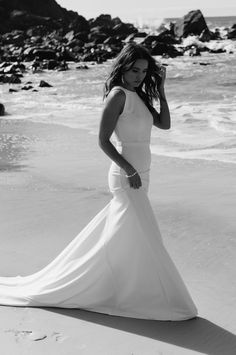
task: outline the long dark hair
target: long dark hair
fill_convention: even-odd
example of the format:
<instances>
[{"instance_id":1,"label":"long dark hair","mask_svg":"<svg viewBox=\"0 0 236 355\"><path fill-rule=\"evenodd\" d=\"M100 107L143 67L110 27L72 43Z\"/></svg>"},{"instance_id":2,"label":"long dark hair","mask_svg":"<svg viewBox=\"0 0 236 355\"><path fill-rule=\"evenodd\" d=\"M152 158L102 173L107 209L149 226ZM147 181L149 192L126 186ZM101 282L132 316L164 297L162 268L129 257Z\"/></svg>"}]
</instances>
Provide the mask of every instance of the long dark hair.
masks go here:
<instances>
[{"instance_id":1,"label":"long dark hair","mask_svg":"<svg viewBox=\"0 0 236 355\"><path fill-rule=\"evenodd\" d=\"M113 64L109 75L105 82L104 87L104 94L103 99L105 99L113 87L122 83L122 74L126 71L130 70L134 64L136 60L140 59L144 59L148 61L148 66L147 73L142 83L136 90L138 94L148 107L153 105L153 99L157 100L159 98L158 87L161 82L161 78L159 74L161 66L151 55L147 49L142 45L131 42L126 45L121 51L115 59Z\"/></svg>"}]
</instances>

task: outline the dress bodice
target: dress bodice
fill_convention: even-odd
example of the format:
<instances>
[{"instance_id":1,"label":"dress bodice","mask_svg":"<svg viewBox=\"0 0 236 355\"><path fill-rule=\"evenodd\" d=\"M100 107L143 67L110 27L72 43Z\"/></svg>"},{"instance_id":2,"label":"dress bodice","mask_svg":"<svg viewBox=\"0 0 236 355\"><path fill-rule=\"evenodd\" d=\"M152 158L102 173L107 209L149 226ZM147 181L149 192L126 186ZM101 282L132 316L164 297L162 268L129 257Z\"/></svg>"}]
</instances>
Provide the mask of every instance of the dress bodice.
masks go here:
<instances>
[{"instance_id":1,"label":"dress bodice","mask_svg":"<svg viewBox=\"0 0 236 355\"><path fill-rule=\"evenodd\" d=\"M125 92L126 98L125 103L123 111L119 117L114 131L114 135L116 142L127 143L150 143L151 130L153 123L153 119L152 115L142 100L139 96L136 91L132 91L124 88L121 86L116 86L111 89L113 90L117 89L121 89Z\"/></svg>"}]
</instances>

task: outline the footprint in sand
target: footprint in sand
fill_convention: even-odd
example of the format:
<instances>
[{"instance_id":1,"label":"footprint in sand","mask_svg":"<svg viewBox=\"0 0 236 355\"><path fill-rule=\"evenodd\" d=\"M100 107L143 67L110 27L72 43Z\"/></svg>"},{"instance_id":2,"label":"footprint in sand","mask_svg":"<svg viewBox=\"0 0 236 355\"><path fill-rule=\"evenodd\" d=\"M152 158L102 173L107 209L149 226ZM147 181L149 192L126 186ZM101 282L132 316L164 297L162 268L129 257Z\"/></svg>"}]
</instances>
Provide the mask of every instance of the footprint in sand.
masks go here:
<instances>
[{"instance_id":1,"label":"footprint in sand","mask_svg":"<svg viewBox=\"0 0 236 355\"><path fill-rule=\"evenodd\" d=\"M47 338L47 335L44 333L38 331L24 330L8 329L10 330L6 330L5 333L11 333L15 336L15 340L18 342L19 340L26 339L33 341L38 341L43 340Z\"/></svg>"},{"instance_id":2,"label":"footprint in sand","mask_svg":"<svg viewBox=\"0 0 236 355\"><path fill-rule=\"evenodd\" d=\"M47 335L44 333L37 331L32 331L30 335L29 334L29 339L33 341L38 341L43 340L47 338Z\"/></svg>"},{"instance_id":3,"label":"footprint in sand","mask_svg":"<svg viewBox=\"0 0 236 355\"><path fill-rule=\"evenodd\" d=\"M52 333L52 337L56 342L60 342L60 343L67 339L68 337L63 336L58 332L54 332Z\"/></svg>"},{"instance_id":4,"label":"footprint in sand","mask_svg":"<svg viewBox=\"0 0 236 355\"><path fill-rule=\"evenodd\" d=\"M39 331L25 330L9 329L4 332L6 333L11 333L14 335L16 342L20 341L21 340L42 341L49 337L48 336L48 335L43 332ZM69 338L67 337L62 335L62 334L58 332L54 332L51 334L51 338L55 341L61 343L67 339Z\"/></svg>"}]
</instances>

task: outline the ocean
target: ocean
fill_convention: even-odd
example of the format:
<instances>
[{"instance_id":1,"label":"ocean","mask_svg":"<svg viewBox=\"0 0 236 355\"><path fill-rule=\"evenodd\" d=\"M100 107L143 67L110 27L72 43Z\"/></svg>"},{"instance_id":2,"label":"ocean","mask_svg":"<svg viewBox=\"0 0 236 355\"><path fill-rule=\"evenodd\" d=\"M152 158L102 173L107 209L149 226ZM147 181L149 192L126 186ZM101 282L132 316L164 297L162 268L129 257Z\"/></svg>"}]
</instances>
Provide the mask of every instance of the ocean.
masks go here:
<instances>
[{"instance_id":1,"label":"ocean","mask_svg":"<svg viewBox=\"0 0 236 355\"><path fill-rule=\"evenodd\" d=\"M161 130L153 127L151 146L152 153L158 155L176 157L183 159L198 159L222 161L236 164L236 41L225 41L218 42L212 41L213 46L225 45L234 50L232 54L230 50L226 53L218 54L202 53L201 57L181 57L165 59L158 57L155 58L167 66L166 92L171 112L172 126L170 130ZM63 125L77 129L82 128L87 130L89 134L97 135L103 103L103 83L108 74L112 60L96 65L89 64L89 70L77 70L78 63L69 63L70 70L64 72L46 71L34 74L29 72L25 74L21 85L5 84L0 86L1 102L5 104L7 114L3 119L12 120L28 120L32 122L37 122ZM9 88L19 89L30 80L37 92L20 90L16 93L9 93ZM214 18L211 23L226 26L231 26L235 21L229 22L229 18ZM52 88L38 88L40 80L44 80L52 84ZM0 146L10 139L14 143L23 137L19 135L14 137L4 137L5 141L0 142ZM209 65L201 65L202 62Z\"/></svg>"},{"instance_id":2,"label":"ocean","mask_svg":"<svg viewBox=\"0 0 236 355\"><path fill-rule=\"evenodd\" d=\"M236 16L229 16L215 17L211 16L213 17L205 17L205 20L209 28L210 29L226 27L230 27L234 24L236 23ZM168 18L167 17L166 22L175 21L179 18Z\"/></svg>"}]
</instances>

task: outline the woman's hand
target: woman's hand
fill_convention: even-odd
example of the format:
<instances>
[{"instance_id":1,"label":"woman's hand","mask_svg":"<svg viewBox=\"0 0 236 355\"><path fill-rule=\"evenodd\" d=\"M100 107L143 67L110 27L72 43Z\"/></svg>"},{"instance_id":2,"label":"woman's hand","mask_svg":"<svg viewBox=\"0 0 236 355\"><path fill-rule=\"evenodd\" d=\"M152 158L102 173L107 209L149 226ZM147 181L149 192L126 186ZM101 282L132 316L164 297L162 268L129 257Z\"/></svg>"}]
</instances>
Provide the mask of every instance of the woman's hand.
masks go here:
<instances>
[{"instance_id":1,"label":"woman's hand","mask_svg":"<svg viewBox=\"0 0 236 355\"><path fill-rule=\"evenodd\" d=\"M161 78L161 82L158 88L160 94L161 96L164 92L164 86L166 78L166 67L162 65L160 70L159 74Z\"/></svg>"},{"instance_id":2,"label":"woman's hand","mask_svg":"<svg viewBox=\"0 0 236 355\"><path fill-rule=\"evenodd\" d=\"M136 172L135 170L131 173L126 174L126 176L129 181L130 187L135 189L140 187L141 185L142 187L142 184L140 176L137 171Z\"/></svg>"}]
</instances>

